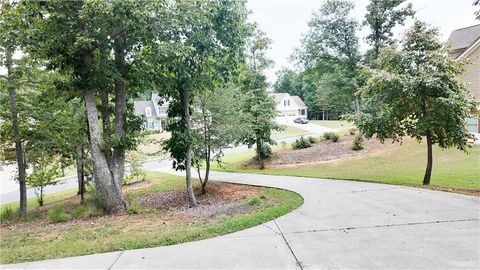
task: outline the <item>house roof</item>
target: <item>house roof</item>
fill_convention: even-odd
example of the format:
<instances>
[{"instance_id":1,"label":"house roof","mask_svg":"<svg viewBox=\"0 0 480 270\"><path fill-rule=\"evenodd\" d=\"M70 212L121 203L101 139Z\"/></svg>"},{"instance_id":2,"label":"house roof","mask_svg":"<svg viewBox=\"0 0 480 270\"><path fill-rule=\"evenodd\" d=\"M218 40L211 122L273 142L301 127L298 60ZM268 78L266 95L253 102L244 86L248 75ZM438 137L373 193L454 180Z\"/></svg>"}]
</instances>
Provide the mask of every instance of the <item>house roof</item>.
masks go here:
<instances>
[{"instance_id":1,"label":"house roof","mask_svg":"<svg viewBox=\"0 0 480 270\"><path fill-rule=\"evenodd\" d=\"M134 114L137 115L145 115L145 109L148 107L150 107L152 111L152 117L157 117L157 113L155 109L154 105L152 101L134 101Z\"/></svg>"},{"instance_id":2,"label":"house roof","mask_svg":"<svg viewBox=\"0 0 480 270\"><path fill-rule=\"evenodd\" d=\"M283 99L287 96L290 96L295 104L300 108L308 108L299 96L291 96L287 93L269 93L269 96L273 97L276 103L281 103Z\"/></svg>"},{"instance_id":3,"label":"house roof","mask_svg":"<svg viewBox=\"0 0 480 270\"><path fill-rule=\"evenodd\" d=\"M453 31L447 41L447 45L453 50L459 52L457 56L461 54L474 44L480 39L480 24L479 24L459 29Z\"/></svg>"},{"instance_id":4,"label":"house roof","mask_svg":"<svg viewBox=\"0 0 480 270\"><path fill-rule=\"evenodd\" d=\"M303 102L299 96L291 96L294 102L295 103L296 103L299 108L307 108L306 104Z\"/></svg>"},{"instance_id":5,"label":"house roof","mask_svg":"<svg viewBox=\"0 0 480 270\"><path fill-rule=\"evenodd\" d=\"M269 95L273 97L276 103L281 103L281 101L289 94L285 93L269 93Z\"/></svg>"}]
</instances>

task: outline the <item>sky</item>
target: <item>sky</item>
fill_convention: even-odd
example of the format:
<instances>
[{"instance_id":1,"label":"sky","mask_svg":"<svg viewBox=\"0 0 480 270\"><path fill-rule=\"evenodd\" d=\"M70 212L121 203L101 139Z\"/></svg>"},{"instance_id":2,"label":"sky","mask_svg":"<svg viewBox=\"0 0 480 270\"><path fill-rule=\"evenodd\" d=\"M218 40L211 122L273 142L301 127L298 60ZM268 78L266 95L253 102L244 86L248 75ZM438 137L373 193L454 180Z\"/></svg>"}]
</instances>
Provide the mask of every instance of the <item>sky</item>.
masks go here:
<instances>
[{"instance_id":1,"label":"sky","mask_svg":"<svg viewBox=\"0 0 480 270\"><path fill-rule=\"evenodd\" d=\"M256 22L261 30L264 31L273 42L267 55L275 62L274 66L267 71L268 78L269 82L273 84L276 79L275 73L283 67L293 67L293 63L288 59L294 49L300 47L302 37L308 30L307 24L311 17L312 13L320 8L324 0L248 0L247 6L251 11L250 20ZM453 30L473 25L480 23L474 16L475 7L472 6L474 0L406 0L412 4L417 18L434 26L439 28L441 41L446 41ZM353 0L355 8L352 14L359 22L363 21L366 10L369 0ZM397 40L400 39L407 28L412 25L413 20L409 20L404 27L398 27L395 30ZM363 38L368 34L368 29L364 28L359 34L361 44L359 49L364 50L367 48Z\"/></svg>"}]
</instances>

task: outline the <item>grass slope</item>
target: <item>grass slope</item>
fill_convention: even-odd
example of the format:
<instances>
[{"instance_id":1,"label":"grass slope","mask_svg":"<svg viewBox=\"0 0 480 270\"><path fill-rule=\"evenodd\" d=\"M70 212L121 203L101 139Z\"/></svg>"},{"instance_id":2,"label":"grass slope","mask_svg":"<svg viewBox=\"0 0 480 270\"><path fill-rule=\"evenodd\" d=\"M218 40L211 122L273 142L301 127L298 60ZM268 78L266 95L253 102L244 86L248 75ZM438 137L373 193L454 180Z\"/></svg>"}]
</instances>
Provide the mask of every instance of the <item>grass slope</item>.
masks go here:
<instances>
[{"instance_id":1,"label":"grass slope","mask_svg":"<svg viewBox=\"0 0 480 270\"><path fill-rule=\"evenodd\" d=\"M280 175L285 175L324 178L358 180L382 183L404 185L420 186L423 178L426 162L426 143L419 143L408 138L402 145L396 144L389 147L386 151L368 154L364 156L328 162L262 170L252 169L244 169L242 165L247 160L253 157L254 153L250 151L229 155L224 158L226 163L223 168L213 167L217 170L236 172L245 172ZM438 147L434 147L434 159L431 185L436 186L463 189L480 190L480 145L474 145L471 149L469 155L455 149L442 150Z\"/></svg>"}]
</instances>

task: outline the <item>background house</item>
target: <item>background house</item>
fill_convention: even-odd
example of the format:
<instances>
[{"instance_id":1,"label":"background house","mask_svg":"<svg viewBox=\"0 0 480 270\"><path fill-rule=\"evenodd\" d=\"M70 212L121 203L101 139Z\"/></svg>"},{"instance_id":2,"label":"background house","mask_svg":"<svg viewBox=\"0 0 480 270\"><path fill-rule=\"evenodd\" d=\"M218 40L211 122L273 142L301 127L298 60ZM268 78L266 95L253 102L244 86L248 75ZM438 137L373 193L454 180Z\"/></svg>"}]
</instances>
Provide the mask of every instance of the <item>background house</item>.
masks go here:
<instances>
[{"instance_id":1,"label":"background house","mask_svg":"<svg viewBox=\"0 0 480 270\"><path fill-rule=\"evenodd\" d=\"M465 73L460 77L463 82L467 83L467 87L473 96L477 101L480 100L480 24L479 24L468 27L459 29L453 31L447 41L447 45L452 49L451 56L455 59L469 59L470 63L465 66ZM467 119L468 127L469 131L473 133L480 133L480 119L478 117Z\"/></svg>"},{"instance_id":2,"label":"background house","mask_svg":"<svg viewBox=\"0 0 480 270\"><path fill-rule=\"evenodd\" d=\"M297 118L301 117L302 118L307 118L307 107L303 101L297 96L292 96L287 93L269 93L269 96L273 97L275 101L276 105L277 116L277 120L284 121L292 121Z\"/></svg>"},{"instance_id":3,"label":"background house","mask_svg":"<svg viewBox=\"0 0 480 270\"><path fill-rule=\"evenodd\" d=\"M145 129L150 130L155 130L162 131L165 129L167 121L167 110L169 105L169 101L163 101L162 105L159 105L159 102L161 99L158 94L152 93L150 100L146 101L134 101L134 114L138 116L144 116L146 120L145 123Z\"/></svg>"}]
</instances>

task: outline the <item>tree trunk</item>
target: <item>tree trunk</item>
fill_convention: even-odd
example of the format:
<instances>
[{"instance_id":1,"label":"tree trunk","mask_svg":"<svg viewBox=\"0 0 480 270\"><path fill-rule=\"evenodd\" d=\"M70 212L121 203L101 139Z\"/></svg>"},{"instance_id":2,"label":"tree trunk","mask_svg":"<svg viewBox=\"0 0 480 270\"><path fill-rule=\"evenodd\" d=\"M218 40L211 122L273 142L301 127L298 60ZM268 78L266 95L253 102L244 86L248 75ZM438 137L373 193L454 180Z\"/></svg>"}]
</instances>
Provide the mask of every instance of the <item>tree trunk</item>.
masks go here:
<instances>
[{"instance_id":1,"label":"tree trunk","mask_svg":"<svg viewBox=\"0 0 480 270\"><path fill-rule=\"evenodd\" d=\"M198 176L201 186L203 186L203 182L200 169L200 166L201 165L197 164L197 172Z\"/></svg>"},{"instance_id":2,"label":"tree trunk","mask_svg":"<svg viewBox=\"0 0 480 270\"><path fill-rule=\"evenodd\" d=\"M12 126L12 133L15 144L15 148L18 171L18 177L20 192L20 215L24 218L27 214L27 205L26 182L26 167L23 147L20 135L20 131L18 115L18 110L16 100L16 91L13 73L12 61L13 49L10 47L6 47L6 58L7 74L9 98L9 102L11 110Z\"/></svg>"},{"instance_id":3,"label":"tree trunk","mask_svg":"<svg viewBox=\"0 0 480 270\"><path fill-rule=\"evenodd\" d=\"M211 151L210 146L210 142L208 139L207 144L206 155L205 157L206 167L204 179L202 183L201 190L202 188L202 194L206 194L206 187L208 183L209 177L210 167Z\"/></svg>"},{"instance_id":4,"label":"tree trunk","mask_svg":"<svg viewBox=\"0 0 480 270\"><path fill-rule=\"evenodd\" d=\"M127 87L125 82L126 78L126 68L124 47L125 47L125 34L120 34L115 39L115 62L116 68L120 75L115 78L115 132L114 130L115 137L123 141L126 133L125 126L127 107ZM123 181L125 166L125 149L123 145L115 145L113 150L112 165L113 165L112 170L114 181L120 191Z\"/></svg>"},{"instance_id":5,"label":"tree trunk","mask_svg":"<svg viewBox=\"0 0 480 270\"><path fill-rule=\"evenodd\" d=\"M360 98L357 94L355 97L355 113L358 115L359 114L361 110L360 105Z\"/></svg>"},{"instance_id":6,"label":"tree trunk","mask_svg":"<svg viewBox=\"0 0 480 270\"><path fill-rule=\"evenodd\" d=\"M257 154L257 158L259 162L260 168L261 169L263 170L264 168L264 163L261 152L262 143L261 142L258 138L256 141Z\"/></svg>"},{"instance_id":7,"label":"tree trunk","mask_svg":"<svg viewBox=\"0 0 480 270\"><path fill-rule=\"evenodd\" d=\"M61 167L61 173L62 177L65 177L65 166L63 162L60 163Z\"/></svg>"},{"instance_id":8,"label":"tree trunk","mask_svg":"<svg viewBox=\"0 0 480 270\"><path fill-rule=\"evenodd\" d=\"M210 154L211 138L209 134L209 130L208 123L210 119L209 119L207 114L206 113L205 103L202 104L202 113L203 117L204 131L205 147L204 152L205 158L206 168L204 181L201 181L201 190L202 194L206 194L206 187L208 183L209 174L210 168Z\"/></svg>"},{"instance_id":9,"label":"tree trunk","mask_svg":"<svg viewBox=\"0 0 480 270\"><path fill-rule=\"evenodd\" d=\"M188 141L187 144L185 164L187 194L187 196L191 207L195 207L197 204L193 189L191 175L192 148L191 135L191 128L189 108L190 104L189 93L187 89L183 88L180 93L182 101L183 111L184 115L183 116L183 120L185 124L186 128L186 135Z\"/></svg>"},{"instance_id":10,"label":"tree trunk","mask_svg":"<svg viewBox=\"0 0 480 270\"><path fill-rule=\"evenodd\" d=\"M81 196L81 203L85 202L84 201L85 183L84 162L84 155L83 146L81 145L77 145L76 148L76 156L75 154L76 165L78 184L78 192L77 194Z\"/></svg>"},{"instance_id":11,"label":"tree trunk","mask_svg":"<svg viewBox=\"0 0 480 270\"><path fill-rule=\"evenodd\" d=\"M109 139L110 139L111 135L110 121L109 102L109 95L107 91L103 91L100 93L101 105L102 126L103 130L103 137L109 147L110 148L104 149L105 156L109 167L110 169L112 164L112 162L111 164L112 154L111 147Z\"/></svg>"},{"instance_id":12,"label":"tree trunk","mask_svg":"<svg viewBox=\"0 0 480 270\"><path fill-rule=\"evenodd\" d=\"M84 89L84 95L85 105L90 137L90 149L92 160L94 176L97 194L102 198L104 206L109 212L124 211L126 210L126 205L120 189L113 179L104 154L101 149L101 143L102 143L100 130L98 126L98 114L96 104L95 96L92 90L88 89Z\"/></svg>"},{"instance_id":13,"label":"tree trunk","mask_svg":"<svg viewBox=\"0 0 480 270\"><path fill-rule=\"evenodd\" d=\"M433 162L433 158L432 143L430 130L427 129L426 133L427 151L427 164L425 173L423 181L423 185L429 185L430 183L432 168Z\"/></svg>"},{"instance_id":14,"label":"tree trunk","mask_svg":"<svg viewBox=\"0 0 480 270\"><path fill-rule=\"evenodd\" d=\"M39 202L39 206L43 206L44 204L43 188L43 186L41 186L40 189L40 195Z\"/></svg>"}]
</instances>

